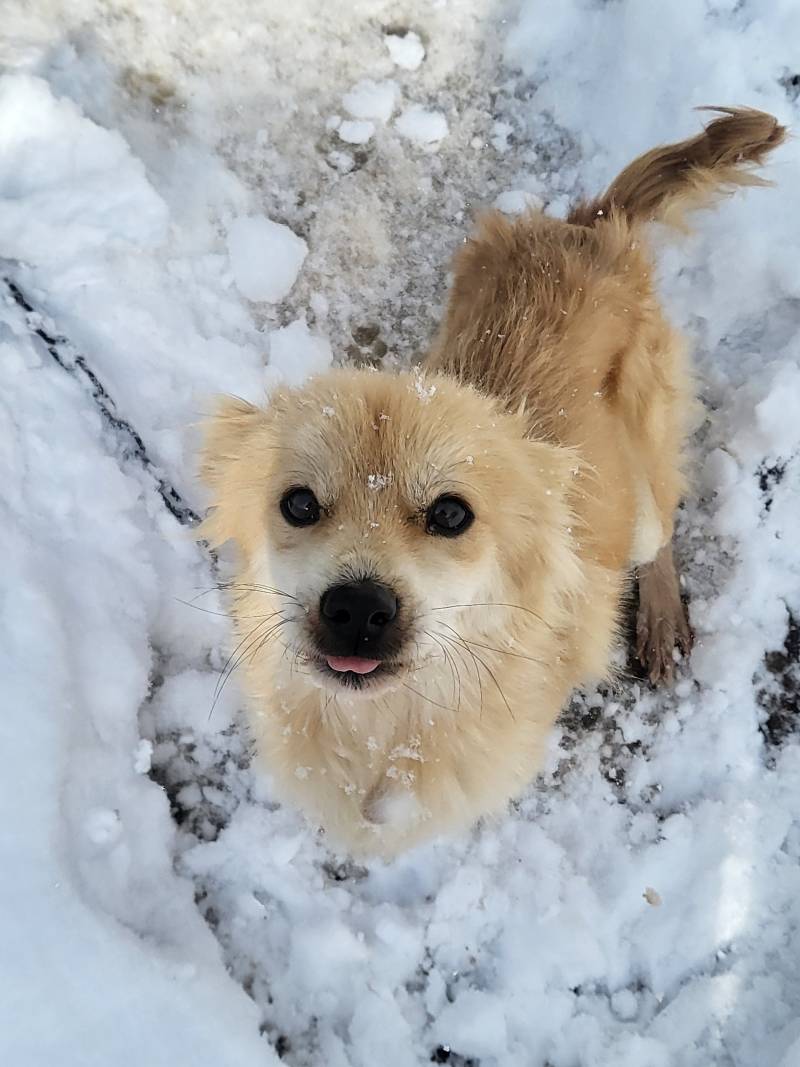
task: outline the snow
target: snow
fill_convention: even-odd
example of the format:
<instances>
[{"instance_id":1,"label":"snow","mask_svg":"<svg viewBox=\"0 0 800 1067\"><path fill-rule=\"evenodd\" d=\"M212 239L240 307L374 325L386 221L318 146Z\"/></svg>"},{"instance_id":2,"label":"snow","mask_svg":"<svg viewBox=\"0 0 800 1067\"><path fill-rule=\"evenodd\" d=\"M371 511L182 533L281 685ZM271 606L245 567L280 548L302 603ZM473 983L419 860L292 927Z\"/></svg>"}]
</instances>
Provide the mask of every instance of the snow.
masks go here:
<instances>
[{"instance_id":1,"label":"snow","mask_svg":"<svg viewBox=\"0 0 800 1067\"><path fill-rule=\"evenodd\" d=\"M344 120L338 127L337 133L340 139L347 143L359 145L367 143L373 135L375 131L375 127L374 123L368 121Z\"/></svg>"},{"instance_id":2,"label":"snow","mask_svg":"<svg viewBox=\"0 0 800 1067\"><path fill-rule=\"evenodd\" d=\"M540 210L543 205L542 198L534 193L524 190L509 190L500 194L495 198L493 206L504 213L512 215L521 214L528 210Z\"/></svg>"},{"instance_id":3,"label":"snow","mask_svg":"<svg viewBox=\"0 0 800 1067\"><path fill-rule=\"evenodd\" d=\"M168 217L162 200L146 180L142 163L132 159L123 137L85 122L72 101L54 99L43 82L33 78L0 77L0 150L3 162L0 190L4 206L0 223L0 240L4 257L44 263L55 260L62 262L71 244L73 255L85 252L100 243L155 243L163 240Z\"/></svg>"},{"instance_id":4,"label":"snow","mask_svg":"<svg viewBox=\"0 0 800 1067\"><path fill-rule=\"evenodd\" d=\"M440 1038L440 1044L458 1049L460 1054L480 1058L488 1057L493 1060L503 1062L509 1054L505 1004L498 996L473 988L462 991L454 1001L443 1007L438 1016L433 1032Z\"/></svg>"},{"instance_id":5,"label":"snow","mask_svg":"<svg viewBox=\"0 0 800 1067\"><path fill-rule=\"evenodd\" d=\"M389 121L396 106L399 92L397 84L391 80L376 82L370 79L363 79L342 97L342 102L347 111L356 119L374 119L384 123Z\"/></svg>"},{"instance_id":6,"label":"snow","mask_svg":"<svg viewBox=\"0 0 800 1067\"><path fill-rule=\"evenodd\" d=\"M0 829L0 907L3 917L1 1061L34 1067L54 1062L171 1064L197 1062L213 1047L218 1062L232 1065L270 1055L257 1032L257 1011L227 978L219 949L194 907L191 887L173 873L175 830L164 791L136 769L140 743L137 713L147 699L162 602L176 587L173 575L197 565L196 551L179 540L152 493L109 455L104 427L73 381L34 346L15 307L0 307L4 512L2 589L4 713L0 722L0 744L7 760L0 781L0 802L6 815ZM139 180L138 168L132 167L131 184Z\"/></svg>"},{"instance_id":7,"label":"snow","mask_svg":"<svg viewBox=\"0 0 800 1067\"><path fill-rule=\"evenodd\" d=\"M293 287L308 250L305 241L295 235L290 228L262 216L251 216L236 218L227 231L227 244L234 280L240 292L249 300L275 303L286 297Z\"/></svg>"},{"instance_id":8,"label":"snow","mask_svg":"<svg viewBox=\"0 0 800 1067\"><path fill-rule=\"evenodd\" d=\"M304 320L299 319L283 328L272 332L269 339L270 368L278 373L281 380L293 385L301 384L307 377L313 374L321 373L330 368L332 361L332 350L330 344L325 337L312 334Z\"/></svg>"},{"instance_id":9,"label":"snow","mask_svg":"<svg viewBox=\"0 0 800 1067\"><path fill-rule=\"evenodd\" d=\"M425 56L425 49L419 36L411 30L403 35L389 33L383 38L393 62L399 67L405 70L413 71L419 68Z\"/></svg>"},{"instance_id":10,"label":"snow","mask_svg":"<svg viewBox=\"0 0 800 1067\"><path fill-rule=\"evenodd\" d=\"M435 144L447 136L448 130L447 120L441 112L428 110L418 105L412 105L404 110L397 119L395 125L398 131L405 137L421 145L427 146Z\"/></svg>"},{"instance_id":11,"label":"snow","mask_svg":"<svg viewBox=\"0 0 800 1067\"><path fill-rule=\"evenodd\" d=\"M441 313L448 262L482 203L512 211L540 195L550 213L563 214L571 197L599 189L637 152L697 129L694 104L747 102L798 126L797 5L756 0L646 0L431 4L410 0L397 27L394 4L359 0L336 11L313 0L268 13L249 0L222 6L138 4L134 13L94 1L6 0L0 86L0 251L4 269L44 318L29 317L7 293L0 304L3 681L0 859L0 1062L28 1066L251 1064L417 1067L431 1058L490 1067L794 1067L800 1059L800 747L796 735L797 621L800 617L800 330L797 250L800 243L800 144L791 140L768 167L775 189L741 192L698 221L694 237L660 247L659 281L674 320L692 335L705 416L692 444L693 491L679 517L677 542L698 645L675 690L656 694L634 681L577 695L560 723L545 770L511 812L456 840L436 842L393 862L360 866L332 853L298 813L273 803L268 776L253 764L235 674L217 691L231 636L212 561L165 507L159 477L200 513L206 500L196 478L197 424L220 391L258 401L277 381L297 382L343 357L406 364L423 349ZM83 359L147 448L148 467L120 428L102 417ZM411 151L400 118L433 113L436 151ZM347 122L388 125L350 147L340 130ZM31 327L67 337L58 365ZM416 35L426 54L415 70L396 61ZM408 402L425 402L431 388L420 375Z\"/></svg>"}]
</instances>

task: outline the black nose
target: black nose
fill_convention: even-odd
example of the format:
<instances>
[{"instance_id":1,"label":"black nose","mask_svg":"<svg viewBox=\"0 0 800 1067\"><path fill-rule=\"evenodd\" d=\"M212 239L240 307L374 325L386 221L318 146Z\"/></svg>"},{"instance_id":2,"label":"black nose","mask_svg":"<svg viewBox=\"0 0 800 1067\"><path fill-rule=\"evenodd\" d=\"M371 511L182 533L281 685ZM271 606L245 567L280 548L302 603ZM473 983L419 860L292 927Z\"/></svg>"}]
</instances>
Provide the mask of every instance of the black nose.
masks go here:
<instances>
[{"instance_id":1,"label":"black nose","mask_svg":"<svg viewBox=\"0 0 800 1067\"><path fill-rule=\"evenodd\" d=\"M391 589L374 581L365 580L331 587L323 595L320 602L320 616L323 623L333 636L339 641L345 642L351 651L367 651L370 643L376 644L386 636L386 632L397 615L398 605L397 598Z\"/></svg>"}]
</instances>

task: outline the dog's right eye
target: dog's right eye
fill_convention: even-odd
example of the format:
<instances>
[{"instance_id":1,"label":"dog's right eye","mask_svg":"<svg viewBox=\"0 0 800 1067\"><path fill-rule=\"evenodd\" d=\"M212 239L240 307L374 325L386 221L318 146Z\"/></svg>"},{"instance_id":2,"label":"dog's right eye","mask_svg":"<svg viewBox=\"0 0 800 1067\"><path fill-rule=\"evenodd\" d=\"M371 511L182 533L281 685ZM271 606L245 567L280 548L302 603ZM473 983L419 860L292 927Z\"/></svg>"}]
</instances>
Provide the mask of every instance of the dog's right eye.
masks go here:
<instances>
[{"instance_id":1,"label":"dog's right eye","mask_svg":"<svg viewBox=\"0 0 800 1067\"><path fill-rule=\"evenodd\" d=\"M284 518L290 525L298 527L309 526L318 522L321 516L321 507L312 490L307 487L296 487L286 491L280 502L280 509Z\"/></svg>"},{"instance_id":2,"label":"dog's right eye","mask_svg":"<svg viewBox=\"0 0 800 1067\"><path fill-rule=\"evenodd\" d=\"M428 510L426 518L426 528L429 533L441 536L452 537L458 536L466 531L474 520L474 514L466 503L458 497L449 495L444 495L435 500Z\"/></svg>"}]
</instances>

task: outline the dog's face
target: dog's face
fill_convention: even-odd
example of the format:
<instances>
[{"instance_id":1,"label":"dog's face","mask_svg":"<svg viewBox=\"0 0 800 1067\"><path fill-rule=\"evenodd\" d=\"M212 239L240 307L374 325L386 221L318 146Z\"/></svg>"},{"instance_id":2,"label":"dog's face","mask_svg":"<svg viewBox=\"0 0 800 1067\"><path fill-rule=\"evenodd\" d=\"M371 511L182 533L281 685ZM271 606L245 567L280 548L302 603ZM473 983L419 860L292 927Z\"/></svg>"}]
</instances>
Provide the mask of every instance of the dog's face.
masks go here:
<instances>
[{"instance_id":1,"label":"dog's face","mask_svg":"<svg viewBox=\"0 0 800 1067\"><path fill-rule=\"evenodd\" d=\"M522 419L502 413L495 402L443 378L340 370L315 380L302 389L279 391L265 411L233 400L226 403L208 429L204 470L215 495L207 532L217 543L233 537L243 555L244 581L262 586L279 602L281 641L290 657L301 658L317 681L338 690L371 694L396 683L468 634L491 637L519 611L535 611L539 593L552 584L554 571L569 569L566 497L570 458L561 450L527 440Z\"/></svg>"}]
</instances>

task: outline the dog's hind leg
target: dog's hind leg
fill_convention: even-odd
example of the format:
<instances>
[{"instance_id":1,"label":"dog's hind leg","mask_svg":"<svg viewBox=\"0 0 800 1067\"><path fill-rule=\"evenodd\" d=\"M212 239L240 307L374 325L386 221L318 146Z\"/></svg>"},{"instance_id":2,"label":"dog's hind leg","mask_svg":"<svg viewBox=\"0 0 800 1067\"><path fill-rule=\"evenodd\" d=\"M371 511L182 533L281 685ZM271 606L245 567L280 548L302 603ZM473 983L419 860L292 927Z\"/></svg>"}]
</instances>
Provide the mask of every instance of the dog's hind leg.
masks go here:
<instances>
[{"instance_id":1,"label":"dog's hind leg","mask_svg":"<svg viewBox=\"0 0 800 1067\"><path fill-rule=\"evenodd\" d=\"M661 548L654 559L638 567L638 582L639 602L636 621L636 655L653 684L672 681L674 669L674 651L677 646L685 656L691 650L693 638L680 593L680 587L674 561L672 541Z\"/></svg>"},{"instance_id":2,"label":"dog's hind leg","mask_svg":"<svg viewBox=\"0 0 800 1067\"><path fill-rule=\"evenodd\" d=\"M645 384L647 366L633 367L634 374L624 398L628 400L627 421L639 470L637 490L637 512L631 559L638 575L639 604L636 622L636 654L652 683L670 682L673 676L675 647L685 654L691 649L691 634L680 592L673 554L674 517L685 487L684 444L699 418L701 410L693 398L693 386L682 341L663 324L660 330L657 324L647 350L651 358L647 388Z\"/></svg>"}]
</instances>

